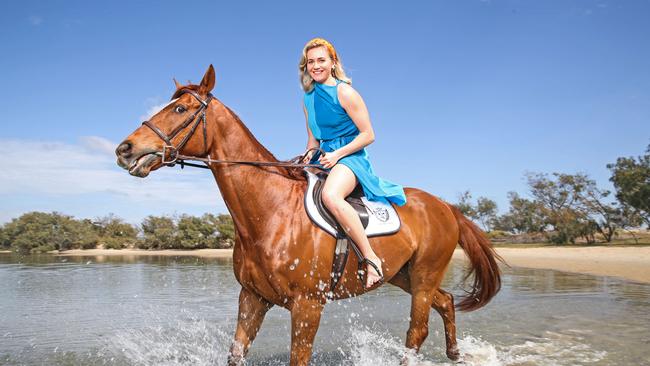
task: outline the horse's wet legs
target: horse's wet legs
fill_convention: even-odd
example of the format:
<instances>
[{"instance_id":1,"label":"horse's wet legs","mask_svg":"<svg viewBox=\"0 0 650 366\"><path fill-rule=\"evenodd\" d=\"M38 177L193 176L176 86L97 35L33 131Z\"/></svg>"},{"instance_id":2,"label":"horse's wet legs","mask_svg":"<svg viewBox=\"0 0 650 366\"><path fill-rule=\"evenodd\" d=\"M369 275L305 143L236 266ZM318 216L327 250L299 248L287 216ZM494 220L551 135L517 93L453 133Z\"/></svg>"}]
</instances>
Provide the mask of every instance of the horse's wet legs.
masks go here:
<instances>
[{"instance_id":1,"label":"horse's wet legs","mask_svg":"<svg viewBox=\"0 0 650 366\"><path fill-rule=\"evenodd\" d=\"M228 358L228 366L241 365L246 355L251 344L257 335L266 313L273 305L256 294L242 287L239 299L239 308L237 325L235 334L235 338L231 346Z\"/></svg>"},{"instance_id":2,"label":"horse's wet legs","mask_svg":"<svg viewBox=\"0 0 650 366\"><path fill-rule=\"evenodd\" d=\"M411 318L406 340L406 347L413 349L418 352L422 344L428 335L428 324L430 311L432 306L434 290L429 288L424 288L420 289L412 289L411 311L410 316Z\"/></svg>"},{"instance_id":3,"label":"horse's wet legs","mask_svg":"<svg viewBox=\"0 0 650 366\"><path fill-rule=\"evenodd\" d=\"M292 330L291 345L291 355L290 366L304 366L308 365L312 352L313 342L319 326L321 314L323 309L323 305L319 301L299 299L294 302L291 311Z\"/></svg>"},{"instance_id":4,"label":"horse's wet legs","mask_svg":"<svg viewBox=\"0 0 650 366\"><path fill-rule=\"evenodd\" d=\"M459 358L460 354L457 346L454 303L452 295L441 289L437 289L434 293L433 304L431 305L435 308L442 318L444 324L446 345L446 353L448 358L455 361Z\"/></svg>"},{"instance_id":5,"label":"horse's wet legs","mask_svg":"<svg viewBox=\"0 0 650 366\"><path fill-rule=\"evenodd\" d=\"M440 315L443 321L445 331L446 349L446 353L448 358L455 361L459 358L459 353L457 345L455 318L455 312L453 295L439 288L433 292L433 300L431 305ZM399 271L390 281L390 283L398 287L411 294L412 292L410 280L408 276L404 271Z\"/></svg>"}]
</instances>

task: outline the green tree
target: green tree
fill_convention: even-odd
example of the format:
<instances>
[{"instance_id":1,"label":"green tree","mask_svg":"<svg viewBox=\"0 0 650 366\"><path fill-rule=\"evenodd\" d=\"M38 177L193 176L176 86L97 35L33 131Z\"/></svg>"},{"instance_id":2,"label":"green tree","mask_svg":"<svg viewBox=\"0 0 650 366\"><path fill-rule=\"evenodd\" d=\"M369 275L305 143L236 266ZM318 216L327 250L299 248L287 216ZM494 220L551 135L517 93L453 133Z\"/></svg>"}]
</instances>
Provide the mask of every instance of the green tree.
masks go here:
<instances>
[{"instance_id":1,"label":"green tree","mask_svg":"<svg viewBox=\"0 0 650 366\"><path fill-rule=\"evenodd\" d=\"M477 200L476 210L476 214L480 223L486 231L491 231L497 217L497 206L496 202L492 200L485 197L479 197Z\"/></svg>"},{"instance_id":2,"label":"green tree","mask_svg":"<svg viewBox=\"0 0 650 366\"><path fill-rule=\"evenodd\" d=\"M621 210L612 203L607 202L607 199L611 193L610 191L601 189L597 187L595 181L590 179L585 179L585 183L579 195L579 210L582 210L584 215L590 217L589 223L585 231L587 234L587 241L592 242L596 240L592 237L589 237L589 228L593 228L601 234L606 242L611 242L612 238L620 224Z\"/></svg>"},{"instance_id":3,"label":"green tree","mask_svg":"<svg viewBox=\"0 0 650 366\"><path fill-rule=\"evenodd\" d=\"M3 246L9 245L14 252L25 253L44 252L52 250L62 250L82 248L94 248L97 243L97 235L90 220L76 220L69 216L58 213L29 212L4 225L3 230Z\"/></svg>"},{"instance_id":4,"label":"green tree","mask_svg":"<svg viewBox=\"0 0 650 366\"><path fill-rule=\"evenodd\" d=\"M595 226L587 213L580 207L582 194L590 183L587 176L581 173L573 175L560 173L551 173L555 177L550 179L547 173L527 173L526 175L531 194L539 204L547 225L551 226L552 230L544 232L549 240L556 243L574 243L577 237L584 236L590 241L595 231Z\"/></svg>"},{"instance_id":5,"label":"green tree","mask_svg":"<svg viewBox=\"0 0 650 366\"><path fill-rule=\"evenodd\" d=\"M469 190L460 193L458 197L458 201L455 205L464 215L470 218L475 219L477 218L476 209L472 202L472 196Z\"/></svg>"},{"instance_id":6,"label":"green tree","mask_svg":"<svg viewBox=\"0 0 650 366\"><path fill-rule=\"evenodd\" d=\"M97 219L93 224L99 236L99 244L106 249L120 249L137 246L138 242L138 231L136 227L126 222L113 214L108 215Z\"/></svg>"},{"instance_id":7,"label":"green tree","mask_svg":"<svg viewBox=\"0 0 650 366\"><path fill-rule=\"evenodd\" d=\"M6 231L3 224L3 226L0 226L0 249L3 250L9 250L11 246L11 243L8 236Z\"/></svg>"},{"instance_id":8,"label":"green tree","mask_svg":"<svg viewBox=\"0 0 650 366\"><path fill-rule=\"evenodd\" d=\"M214 223L210 221L207 214L201 217L186 215L181 216L178 222L178 242L182 248L189 249L217 248L219 241L217 227Z\"/></svg>"},{"instance_id":9,"label":"green tree","mask_svg":"<svg viewBox=\"0 0 650 366\"><path fill-rule=\"evenodd\" d=\"M235 232L234 222L229 214L220 214L216 216L212 214L205 214L202 218L216 227L216 234L218 237L218 241L217 248L231 248L234 246Z\"/></svg>"},{"instance_id":10,"label":"green tree","mask_svg":"<svg viewBox=\"0 0 650 366\"><path fill-rule=\"evenodd\" d=\"M150 215L144 219L141 225L143 230L144 238L139 244L140 248L151 249L172 249L178 247L177 240L177 227L174 219L168 216L156 216Z\"/></svg>"},{"instance_id":11,"label":"green tree","mask_svg":"<svg viewBox=\"0 0 650 366\"><path fill-rule=\"evenodd\" d=\"M528 233L528 234L544 232L546 225L546 218L542 207L539 203L519 196L518 192L510 191L508 196L510 207L507 213L497 218L495 224L495 229L519 234Z\"/></svg>"},{"instance_id":12,"label":"green tree","mask_svg":"<svg viewBox=\"0 0 650 366\"><path fill-rule=\"evenodd\" d=\"M617 208L617 212L613 220L618 227L629 232L633 237L636 243L638 244L638 239L635 233L629 229L638 227L643 224L643 220L639 214L638 211L624 204L619 204L621 205Z\"/></svg>"},{"instance_id":13,"label":"green tree","mask_svg":"<svg viewBox=\"0 0 650 366\"><path fill-rule=\"evenodd\" d=\"M471 192L468 190L461 193L458 197L458 201L455 205L464 215L475 221L478 221L486 231L490 231L497 217L497 203L485 197L479 197L475 203L473 202Z\"/></svg>"},{"instance_id":14,"label":"green tree","mask_svg":"<svg viewBox=\"0 0 650 366\"><path fill-rule=\"evenodd\" d=\"M646 154L637 158L629 157L619 157L615 163L606 165L611 170L612 174L610 180L614 185L616 189L616 197L621 204L636 210L638 216L644 221L647 226L650 226L650 144L646 150Z\"/></svg>"}]
</instances>

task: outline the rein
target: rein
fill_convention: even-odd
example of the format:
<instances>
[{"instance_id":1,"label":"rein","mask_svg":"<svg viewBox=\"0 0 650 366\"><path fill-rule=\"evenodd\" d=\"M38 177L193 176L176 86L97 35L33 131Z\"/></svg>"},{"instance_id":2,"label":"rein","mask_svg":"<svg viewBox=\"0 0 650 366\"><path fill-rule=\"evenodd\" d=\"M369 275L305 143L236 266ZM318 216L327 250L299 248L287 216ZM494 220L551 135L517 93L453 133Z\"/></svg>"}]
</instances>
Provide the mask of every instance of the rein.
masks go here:
<instances>
[{"instance_id":1,"label":"rein","mask_svg":"<svg viewBox=\"0 0 650 366\"><path fill-rule=\"evenodd\" d=\"M303 161L310 151L317 150L324 154L326 154L321 148L317 147L309 149L303 154L286 161L270 162L212 159L207 152L207 143L206 110L209 103L214 99L213 95L209 93L206 100L202 100L199 94L189 89L184 89L179 96L186 93L192 95L196 100L200 102L201 106L180 125L173 130L169 136L148 120L141 123L150 129L165 142L161 151L153 153L161 157L163 166L167 166L174 167L177 163L182 167L187 166L206 169L210 169L209 165L215 163L240 164L258 166L279 166L293 168L313 167L326 171L321 165L298 163L299 161ZM204 151L204 156L208 154L208 158L180 154L180 151L194 134L199 124L202 124ZM178 145L174 146L171 140L190 125L190 131L186 134ZM207 165L203 165L186 162L187 160L194 161L201 161Z\"/></svg>"}]
</instances>

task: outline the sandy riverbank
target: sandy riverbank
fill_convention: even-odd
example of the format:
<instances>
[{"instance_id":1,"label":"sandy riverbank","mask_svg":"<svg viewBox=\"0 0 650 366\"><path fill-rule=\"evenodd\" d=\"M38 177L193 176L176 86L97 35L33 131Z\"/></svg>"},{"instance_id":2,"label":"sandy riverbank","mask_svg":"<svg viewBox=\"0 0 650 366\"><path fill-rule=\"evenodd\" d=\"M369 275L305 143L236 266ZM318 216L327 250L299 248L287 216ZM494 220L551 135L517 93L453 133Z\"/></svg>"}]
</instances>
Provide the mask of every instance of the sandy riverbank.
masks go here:
<instances>
[{"instance_id":1,"label":"sandy riverbank","mask_svg":"<svg viewBox=\"0 0 650 366\"><path fill-rule=\"evenodd\" d=\"M555 247L497 248L497 252L503 257L510 266L557 270L569 272L618 277L639 282L650 283L650 247L643 246L613 247L596 246L592 247ZM88 250L71 250L55 254L61 256L114 256L118 255L125 256L194 256L210 258L227 258L232 256L232 249L171 250L149 250L127 249L118 250L90 249ZM453 256L461 260L465 258L464 252L458 248Z\"/></svg>"},{"instance_id":2,"label":"sandy riverbank","mask_svg":"<svg viewBox=\"0 0 650 366\"><path fill-rule=\"evenodd\" d=\"M498 252L510 266L544 269L550 269L569 272L618 277L638 282L650 283L650 247L611 247L598 246L594 247L549 247L527 248L496 248ZM465 259L464 251L457 249L453 257Z\"/></svg>"}]
</instances>

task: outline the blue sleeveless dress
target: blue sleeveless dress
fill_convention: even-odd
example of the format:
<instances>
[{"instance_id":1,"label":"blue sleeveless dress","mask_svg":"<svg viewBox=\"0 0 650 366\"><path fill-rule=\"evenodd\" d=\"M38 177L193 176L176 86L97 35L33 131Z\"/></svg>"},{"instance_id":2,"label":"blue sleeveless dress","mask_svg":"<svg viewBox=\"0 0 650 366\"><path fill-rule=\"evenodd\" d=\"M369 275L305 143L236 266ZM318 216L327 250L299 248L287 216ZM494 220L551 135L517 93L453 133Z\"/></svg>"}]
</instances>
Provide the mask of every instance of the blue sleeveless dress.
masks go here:
<instances>
[{"instance_id":1,"label":"blue sleeveless dress","mask_svg":"<svg viewBox=\"0 0 650 366\"><path fill-rule=\"evenodd\" d=\"M360 132L350 117L338 101L337 87L341 80L337 80L336 86L331 86L315 82L312 90L304 95L304 102L308 117L308 124L314 137L320 141L320 148L327 152L333 151L351 142ZM340 159L338 163L346 165L353 171L362 187L367 198L372 201L389 201L399 206L406 204L406 197L402 186L380 178L374 174L366 149L362 148L358 151ZM321 165L318 161L321 152L316 152L309 163Z\"/></svg>"}]
</instances>

